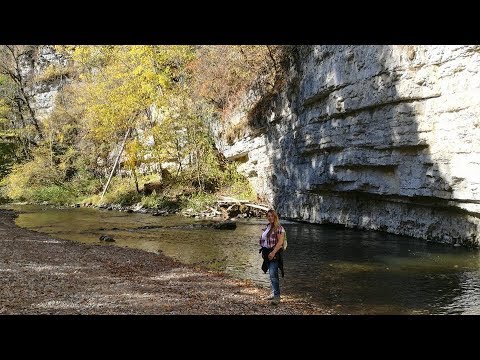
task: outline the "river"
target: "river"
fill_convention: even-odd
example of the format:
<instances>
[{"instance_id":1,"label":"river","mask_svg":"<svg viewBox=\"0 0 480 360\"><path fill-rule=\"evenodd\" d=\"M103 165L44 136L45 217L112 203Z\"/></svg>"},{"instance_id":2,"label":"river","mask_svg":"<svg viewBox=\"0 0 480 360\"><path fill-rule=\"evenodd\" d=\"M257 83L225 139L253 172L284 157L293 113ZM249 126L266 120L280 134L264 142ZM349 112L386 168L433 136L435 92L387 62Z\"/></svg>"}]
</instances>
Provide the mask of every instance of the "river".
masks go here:
<instances>
[{"instance_id":1,"label":"river","mask_svg":"<svg viewBox=\"0 0 480 360\"><path fill-rule=\"evenodd\" d=\"M480 314L480 251L452 247L416 239L379 232L348 229L335 226L285 222L284 226L288 235L288 248L284 254L285 264L285 278L280 280L283 293L301 296L345 314ZM179 216L155 217L149 214L130 213L84 208L72 208L58 209L46 206L24 205L8 205L2 207L16 209L20 214L16 221L18 226L50 234L55 237L89 243L100 243L99 236L105 234L114 237L117 242L103 245L138 248L152 252L161 252L184 263L201 265L209 268L226 272L238 278L250 279L261 286L269 287L268 275L260 270L262 260L258 252L258 238L265 221L259 220L239 220L236 231L218 230L199 226L203 221Z\"/></svg>"}]
</instances>

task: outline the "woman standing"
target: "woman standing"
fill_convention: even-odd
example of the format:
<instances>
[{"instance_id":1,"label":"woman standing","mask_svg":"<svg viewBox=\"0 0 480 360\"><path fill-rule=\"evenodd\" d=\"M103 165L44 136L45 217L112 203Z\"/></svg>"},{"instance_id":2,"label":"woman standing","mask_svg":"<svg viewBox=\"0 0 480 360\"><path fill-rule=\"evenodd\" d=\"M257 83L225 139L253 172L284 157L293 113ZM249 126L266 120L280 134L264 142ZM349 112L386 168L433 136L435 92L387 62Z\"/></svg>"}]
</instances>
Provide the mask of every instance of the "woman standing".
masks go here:
<instances>
[{"instance_id":1,"label":"woman standing","mask_svg":"<svg viewBox=\"0 0 480 360\"><path fill-rule=\"evenodd\" d=\"M261 251L264 261L262 265L262 269L265 273L268 270L272 286L273 294L267 299L272 301L271 303L275 305L279 304L280 300L280 288L278 272L279 268L280 268L283 278L283 271L282 248L284 240L284 236L285 232L284 228L280 225L278 215L275 210L271 209L267 213L267 218L269 223L263 232L260 238L259 243L261 247Z\"/></svg>"}]
</instances>

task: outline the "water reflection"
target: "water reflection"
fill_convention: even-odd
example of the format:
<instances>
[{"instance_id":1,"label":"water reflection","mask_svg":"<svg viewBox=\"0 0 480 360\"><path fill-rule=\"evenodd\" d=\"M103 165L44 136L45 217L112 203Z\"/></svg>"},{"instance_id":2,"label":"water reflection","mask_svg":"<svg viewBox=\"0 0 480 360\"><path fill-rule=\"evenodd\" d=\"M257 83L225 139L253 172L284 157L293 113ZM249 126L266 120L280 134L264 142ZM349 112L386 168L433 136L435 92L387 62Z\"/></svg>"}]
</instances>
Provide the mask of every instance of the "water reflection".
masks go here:
<instances>
[{"instance_id":1,"label":"water reflection","mask_svg":"<svg viewBox=\"0 0 480 360\"><path fill-rule=\"evenodd\" d=\"M298 294L309 298L313 301L332 307L342 313L397 314L480 314L480 257L478 251L454 248L390 234L307 224L292 223L284 225L288 233L289 247L285 254L285 278L281 280L282 287L286 293ZM112 235L116 240L116 245L133 247L155 252L160 251L185 263L200 264L218 270L222 270L241 278L251 279L263 286L269 286L268 276L260 270L261 263L257 242L264 221L241 222L235 231L222 231L205 228L187 228L192 224L200 224L195 220L177 216L163 217L90 209L56 209L34 206L16 206L17 210L24 211L17 219L17 225L49 233L57 237L91 243L99 243L98 238L102 233ZM137 229L143 226L157 226L151 229ZM171 226L186 226L172 230Z\"/></svg>"}]
</instances>

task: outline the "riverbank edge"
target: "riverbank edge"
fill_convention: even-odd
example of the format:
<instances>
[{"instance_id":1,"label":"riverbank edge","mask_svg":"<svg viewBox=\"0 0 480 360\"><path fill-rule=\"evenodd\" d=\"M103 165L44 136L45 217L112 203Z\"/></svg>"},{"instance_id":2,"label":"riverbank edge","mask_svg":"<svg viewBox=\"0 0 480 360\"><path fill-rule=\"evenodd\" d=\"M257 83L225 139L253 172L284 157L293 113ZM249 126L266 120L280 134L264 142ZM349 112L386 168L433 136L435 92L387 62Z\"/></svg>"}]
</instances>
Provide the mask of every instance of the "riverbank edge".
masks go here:
<instances>
[{"instance_id":1,"label":"riverbank edge","mask_svg":"<svg viewBox=\"0 0 480 360\"><path fill-rule=\"evenodd\" d=\"M195 211L192 209L174 209L167 207L151 207L145 206L140 203L125 206L117 203L103 203L99 205L91 203L59 204L54 204L47 202L20 202L10 201L8 202L0 203L0 206L6 208L10 205L23 205L46 206L57 209L76 208L89 208L131 213L150 214L154 216L161 216L178 215L190 218L203 219L209 219L215 221L233 220L238 217L223 216L220 214L216 214L210 210L212 209L201 211ZM260 216L249 216L247 218L264 219L264 215ZM248 216L240 216L243 214L240 214L239 218L245 218Z\"/></svg>"},{"instance_id":2,"label":"riverbank edge","mask_svg":"<svg viewBox=\"0 0 480 360\"><path fill-rule=\"evenodd\" d=\"M273 306L263 299L270 292L245 280L237 279L227 274L181 263L163 254L156 254L142 250L101 244L90 245L68 240L52 237L44 233L19 227L14 223L19 212L5 208L0 210L0 240L3 244L2 248L10 257L3 255L0 270L9 276L2 276L0 313L7 314L184 314L269 314L286 315L333 314L332 310L320 308L304 299L286 295L279 306ZM88 307L74 301L79 297L88 302L88 294L81 294L92 287L97 289L96 298L109 295L109 299L116 299L109 308L96 303ZM144 286L151 289L148 305L144 304L138 296L132 300L126 294L130 294L122 286L129 289ZM112 287L103 287L99 278L123 288L112 294ZM77 277L73 285L63 279L54 281L60 268L64 278ZM60 285L56 294L51 292L60 282L70 289L64 294ZM112 271L112 265L116 262L122 263L114 268L126 268L132 271ZM75 266L83 269L85 278L79 277L78 269L74 271ZM17 289L29 288L30 293L24 296ZM165 298L175 298L169 304L165 304ZM77 283L85 284L86 288L79 286L75 292ZM77 265L67 262L70 257L74 263L80 261ZM91 269L95 269L95 276L91 276ZM92 258L86 257L87 253L92 253ZM40 295L31 297L32 292ZM62 264L54 262L59 259ZM163 280L155 282L158 277ZM155 299L159 299L157 306Z\"/></svg>"}]
</instances>

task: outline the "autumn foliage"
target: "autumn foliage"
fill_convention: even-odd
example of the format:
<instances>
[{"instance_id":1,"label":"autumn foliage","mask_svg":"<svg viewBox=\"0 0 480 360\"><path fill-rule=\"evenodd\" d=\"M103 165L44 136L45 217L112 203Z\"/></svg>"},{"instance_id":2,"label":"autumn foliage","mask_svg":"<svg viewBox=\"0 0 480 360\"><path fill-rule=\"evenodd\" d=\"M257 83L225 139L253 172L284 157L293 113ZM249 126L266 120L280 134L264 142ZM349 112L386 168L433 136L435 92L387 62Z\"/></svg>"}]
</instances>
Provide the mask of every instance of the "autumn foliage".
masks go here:
<instances>
[{"instance_id":1,"label":"autumn foliage","mask_svg":"<svg viewBox=\"0 0 480 360\"><path fill-rule=\"evenodd\" d=\"M23 78L19 66L23 57L35 51L35 47L2 46L0 53L0 126L4 134L9 134L17 149L12 173L4 180L12 198L23 198L21 187L31 182L22 175L27 174L37 180L33 187L52 186L64 186L75 183L83 188L92 180L96 184L88 191L99 191L111 168L125 134L127 140L117 172L134 178L136 192L142 191L139 177L155 173L162 182L162 174L171 174L169 180L186 187L192 186L200 191L217 191L232 181L244 181L232 173L232 167L223 160L215 147L211 130L212 122L222 119L253 86L260 86L266 92L274 90L281 78L286 47L261 45L215 46L130 45L80 46L55 46L55 51L66 59L65 65L50 66L35 78ZM54 108L48 117L40 121L35 113L32 98L32 84L47 83L59 78L66 83L57 95ZM77 196L89 194L76 191Z\"/></svg>"}]
</instances>

